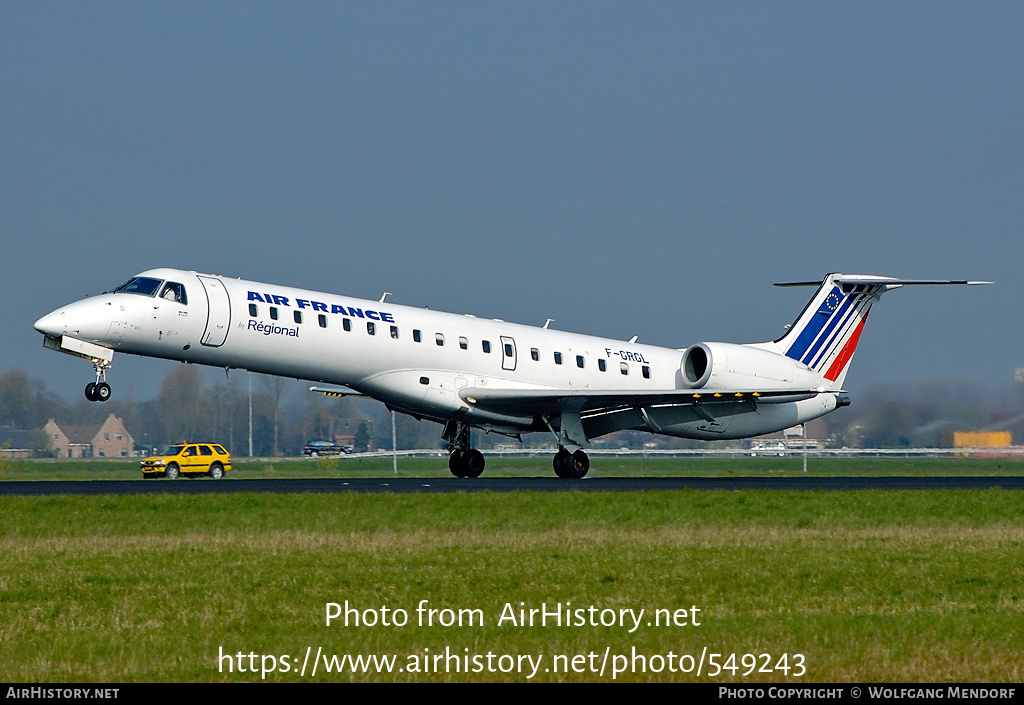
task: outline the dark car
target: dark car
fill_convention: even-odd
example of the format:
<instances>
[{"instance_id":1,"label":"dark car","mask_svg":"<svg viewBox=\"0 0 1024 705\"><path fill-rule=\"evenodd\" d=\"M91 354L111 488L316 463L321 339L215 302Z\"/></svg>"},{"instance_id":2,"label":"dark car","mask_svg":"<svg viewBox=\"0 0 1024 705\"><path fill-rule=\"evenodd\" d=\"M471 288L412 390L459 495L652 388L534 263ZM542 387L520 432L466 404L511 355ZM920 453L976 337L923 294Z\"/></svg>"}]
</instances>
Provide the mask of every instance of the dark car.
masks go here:
<instances>
[{"instance_id":1,"label":"dark car","mask_svg":"<svg viewBox=\"0 0 1024 705\"><path fill-rule=\"evenodd\" d=\"M353 452L351 447L337 444L336 442L321 440L311 440L304 446L303 455L310 457L317 457L321 455L337 455L342 453L349 454Z\"/></svg>"}]
</instances>

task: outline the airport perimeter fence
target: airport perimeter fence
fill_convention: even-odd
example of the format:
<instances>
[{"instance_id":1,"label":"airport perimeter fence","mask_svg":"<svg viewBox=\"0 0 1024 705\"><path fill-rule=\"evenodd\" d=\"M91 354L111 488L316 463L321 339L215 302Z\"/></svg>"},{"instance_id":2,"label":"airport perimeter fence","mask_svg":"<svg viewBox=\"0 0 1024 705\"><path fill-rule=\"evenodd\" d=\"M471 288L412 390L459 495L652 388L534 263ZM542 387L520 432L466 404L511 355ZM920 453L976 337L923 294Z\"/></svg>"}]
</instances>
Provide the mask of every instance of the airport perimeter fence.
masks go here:
<instances>
[{"instance_id":1,"label":"airport perimeter fence","mask_svg":"<svg viewBox=\"0 0 1024 705\"><path fill-rule=\"evenodd\" d=\"M949 457L983 457L1024 459L1024 446L1007 447L937 448L807 448L806 453L808 458L877 457L903 458L916 457L930 458ZM638 458L702 458L723 457L727 458L750 457L779 457L779 451L738 448L706 449L598 449L586 449L587 455ZM393 451L388 449L337 456L342 459L352 459L380 457L446 457L448 452L438 449L418 449ZM557 452L557 447L545 447L514 449L479 449L486 457L547 457ZM782 452L784 457L802 457L805 453L803 448L789 448Z\"/></svg>"}]
</instances>

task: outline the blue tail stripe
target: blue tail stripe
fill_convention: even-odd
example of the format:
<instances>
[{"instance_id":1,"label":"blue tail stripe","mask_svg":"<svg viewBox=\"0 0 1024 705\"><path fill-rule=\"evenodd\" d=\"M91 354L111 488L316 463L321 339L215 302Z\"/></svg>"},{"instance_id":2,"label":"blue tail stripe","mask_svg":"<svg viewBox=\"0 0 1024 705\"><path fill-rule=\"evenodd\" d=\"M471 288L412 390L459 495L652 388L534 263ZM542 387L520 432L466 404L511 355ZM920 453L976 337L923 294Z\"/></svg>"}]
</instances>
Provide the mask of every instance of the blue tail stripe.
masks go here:
<instances>
[{"instance_id":1,"label":"blue tail stripe","mask_svg":"<svg viewBox=\"0 0 1024 705\"><path fill-rule=\"evenodd\" d=\"M787 352L786 356L799 361L831 318L827 305L828 297L835 295L841 299L845 298L837 287L833 287L832 291L823 301Z\"/></svg>"},{"instance_id":2,"label":"blue tail stripe","mask_svg":"<svg viewBox=\"0 0 1024 705\"><path fill-rule=\"evenodd\" d=\"M824 361L831 353L836 346L840 345L857 321L863 299L861 295L854 294L848 296L846 304L843 311L839 312L835 321L834 331L830 332L826 341L824 335L816 346L817 350L813 355L809 356L806 364L815 369L824 366Z\"/></svg>"},{"instance_id":3,"label":"blue tail stripe","mask_svg":"<svg viewBox=\"0 0 1024 705\"><path fill-rule=\"evenodd\" d=\"M835 333L825 345L821 347L820 351L809 365L816 370L825 366L825 362L843 345L845 340L863 316L865 308L864 303L864 297L855 295L849 299L851 305L848 311L843 315L843 319L838 326Z\"/></svg>"},{"instance_id":4,"label":"blue tail stripe","mask_svg":"<svg viewBox=\"0 0 1024 705\"><path fill-rule=\"evenodd\" d=\"M815 342L800 360L811 367L811 361L826 342L830 340L839 323L844 319L850 308L851 299L845 297L841 305L832 315L824 329Z\"/></svg>"}]
</instances>

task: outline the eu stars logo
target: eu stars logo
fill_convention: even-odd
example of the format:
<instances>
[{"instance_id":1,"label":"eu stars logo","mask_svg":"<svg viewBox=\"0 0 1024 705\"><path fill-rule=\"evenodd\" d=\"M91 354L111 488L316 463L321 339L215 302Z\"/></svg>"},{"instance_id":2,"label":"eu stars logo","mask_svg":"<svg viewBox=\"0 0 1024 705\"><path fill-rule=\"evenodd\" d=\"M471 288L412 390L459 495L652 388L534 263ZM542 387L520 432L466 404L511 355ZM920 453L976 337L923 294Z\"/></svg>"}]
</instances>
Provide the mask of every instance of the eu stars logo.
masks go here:
<instances>
[{"instance_id":1,"label":"eu stars logo","mask_svg":"<svg viewBox=\"0 0 1024 705\"><path fill-rule=\"evenodd\" d=\"M832 313L842 304L842 297L836 288L832 290L826 298L819 312L822 313Z\"/></svg>"}]
</instances>

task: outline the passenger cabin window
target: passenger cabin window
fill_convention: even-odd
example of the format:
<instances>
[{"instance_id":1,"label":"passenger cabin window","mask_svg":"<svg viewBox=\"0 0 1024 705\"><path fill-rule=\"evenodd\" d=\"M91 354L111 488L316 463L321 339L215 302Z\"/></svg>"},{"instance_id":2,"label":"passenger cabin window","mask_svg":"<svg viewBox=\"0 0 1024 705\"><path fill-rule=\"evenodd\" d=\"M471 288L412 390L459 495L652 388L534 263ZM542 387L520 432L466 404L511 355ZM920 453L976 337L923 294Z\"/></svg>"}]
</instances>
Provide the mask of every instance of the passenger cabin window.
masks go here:
<instances>
[{"instance_id":1,"label":"passenger cabin window","mask_svg":"<svg viewBox=\"0 0 1024 705\"><path fill-rule=\"evenodd\" d=\"M366 325L368 335L375 335L376 330L375 327L375 323L369 320Z\"/></svg>"},{"instance_id":2,"label":"passenger cabin window","mask_svg":"<svg viewBox=\"0 0 1024 705\"><path fill-rule=\"evenodd\" d=\"M463 337L459 337L459 345L460 349L465 350L469 349L468 348L468 342L467 338Z\"/></svg>"},{"instance_id":3,"label":"passenger cabin window","mask_svg":"<svg viewBox=\"0 0 1024 705\"><path fill-rule=\"evenodd\" d=\"M646 365L645 365L643 366L642 367L642 375L644 379L650 379L650 367Z\"/></svg>"},{"instance_id":4,"label":"passenger cabin window","mask_svg":"<svg viewBox=\"0 0 1024 705\"><path fill-rule=\"evenodd\" d=\"M278 308L276 307L270 307L269 310L271 319L274 320L278 320Z\"/></svg>"},{"instance_id":5,"label":"passenger cabin window","mask_svg":"<svg viewBox=\"0 0 1024 705\"><path fill-rule=\"evenodd\" d=\"M327 317L323 314L318 314L318 323L321 328L327 328Z\"/></svg>"},{"instance_id":6,"label":"passenger cabin window","mask_svg":"<svg viewBox=\"0 0 1024 705\"><path fill-rule=\"evenodd\" d=\"M249 309L249 315L252 317L258 317L258 306L254 303L250 303L248 307Z\"/></svg>"},{"instance_id":7,"label":"passenger cabin window","mask_svg":"<svg viewBox=\"0 0 1024 705\"><path fill-rule=\"evenodd\" d=\"M343 318L343 330L349 333L352 329L351 322L351 318Z\"/></svg>"},{"instance_id":8,"label":"passenger cabin window","mask_svg":"<svg viewBox=\"0 0 1024 705\"><path fill-rule=\"evenodd\" d=\"M604 359L598 359L598 367L601 372L605 372L606 370L606 360Z\"/></svg>"},{"instance_id":9,"label":"passenger cabin window","mask_svg":"<svg viewBox=\"0 0 1024 705\"><path fill-rule=\"evenodd\" d=\"M435 341L437 346L444 346L445 339L443 333L435 333Z\"/></svg>"},{"instance_id":10,"label":"passenger cabin window","mask_svg":"<svg viewBox=\"0 0 1024 705\"><path fill-rule=\"evenodd\" d=\"M628 364L624 362L620 362L620 370L622 375L628 375Z\"/></svg>"},{"instance_id":11,"label":"passenger cabin window","mask_svg":"<svg viewBox=\"0 0 1024 705\"><path fill-rule=\"evenodd\" d=\"M412 334L414 342L418 343L422 342L422 337L420 329L414 329Z\"/></svg>"},{"instance_id":12,"label":"passenger cabin window","mask_svg":"<svg viewBox=\"0 0 1024 705\"><path fill-rule=\"evenodd\" d=\"M585 362L584 357L581 355L577 355L576 358L576 363L579 368L584 368Z\"/></svg>"},{"instance_id":13,"label":"passenger cabin window","mask_svg":"<svg viewBox=\"0 0 1024 705\"><path fill-rule=\"evenodd\" d=\"M540 357L539 349L535 348L531 348L531 359L534 361L539 361Z\"/></svg>"},{"instance_id":14,"label":"passenger cabin window","mask_svg":"<svg viewBox=\"0 0 1024 705\"><path fill-rule=\"evenodd\" d=\"M397 326L390 326L390 334L392 339L398 339L399 337L399 330Z\"/></svg>"},{"instance_id":15,"label":"passenger cabin window","mask_svg":"<svg viewBox=\"0 0 1024 705\"><path fill-rule=\"evenodd\" d=\"M512 343L504 343L504 354L506 358L510 358L514 357L514 349Z\"/></svg>"},{"instance_id":16,"label":"passenger cabin window","mask_svg":"<svg viewBox=\"0 0 1024 705\"><path fill-rule=\"evenodd\" d=\"M169 301L176 302L186 306L187 300L185 290L183 284L172 282L167 282L161 291L160 298Z\"/></svg>"},{"instance_id":17,"label":"passenger cabin window","mask_svg":"<svg viewBox=\"0 0 1024 705\"><path fill-rule=\"evenodd\" d=\"M484 340L482 342L482 348L483 352L489 354L491 351L491 345L490 341Z\"/></svg>"},{"instance_id":18,"label":"passenger cabin window","mask_svg":"<svg viewBox=\"0 0 1024 705\"><path fill-rule=\"evenodd\" d=\"M293 319L296 324L301 324L302 322L302 312L300 311L294 311L293 314Z\"/></svg>"},{"instance_id":19,"label":"passenger cabin window","mask_svg":"<svg viewBox=\"0 0 1024 705\"><path fill-rule=\"evenodd\" d=\"M558 352L554 352L554 358L555 364L560 365L562 364L562 353Z\"/></svg>"}]
</instances>

